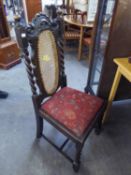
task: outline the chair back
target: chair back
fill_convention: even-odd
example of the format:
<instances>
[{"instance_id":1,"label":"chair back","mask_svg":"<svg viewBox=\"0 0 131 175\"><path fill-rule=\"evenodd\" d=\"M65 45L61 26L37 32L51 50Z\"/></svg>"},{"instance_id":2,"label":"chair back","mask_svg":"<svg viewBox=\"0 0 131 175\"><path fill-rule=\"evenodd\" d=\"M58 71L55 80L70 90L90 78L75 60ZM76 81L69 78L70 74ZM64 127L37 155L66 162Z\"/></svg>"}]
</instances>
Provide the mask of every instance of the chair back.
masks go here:
<instances>
[{"instance_id":1,"label":"chair back","mask_svg":"<svg viewBox=\"0 0 131 175\"><path fill-rule=\"evenodd\" d=\"M61 31L62 29L60 25L60 19L54 20L56 21L51 22L48 17L43 14L37 14L35 18L33 19L31 24L26 28L24 37L23 35L22 38L23 44L24 46L23 51L25 55L25 59L29 78L32 89L33 94L35 95L39 93L45 96L47 96L51 95L55 93L59 87L62 87L66 85L66 82L62 81L65 76L64 69L64 65L63 58L64 60L63 51L63 47Z\"/></svg>"}]
</instances>

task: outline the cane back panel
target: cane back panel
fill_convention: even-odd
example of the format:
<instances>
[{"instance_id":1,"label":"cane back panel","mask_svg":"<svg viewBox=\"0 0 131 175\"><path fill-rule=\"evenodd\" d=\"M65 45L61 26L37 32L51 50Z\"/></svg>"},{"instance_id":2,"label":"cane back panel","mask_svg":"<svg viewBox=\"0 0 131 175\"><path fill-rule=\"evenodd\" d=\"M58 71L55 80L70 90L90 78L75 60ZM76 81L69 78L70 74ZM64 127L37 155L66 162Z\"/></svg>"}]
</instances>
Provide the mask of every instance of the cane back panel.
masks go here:
<instances>
[{"instance_id":1,"label":"cane back panel","mask_svg":"<svg viewBox=\"0 0 131 175\"><path fill-rule=\"evenodd\" d=\"M25 28L25 33L22 33L23 53L24 51L25 56L25 60L28 74L33 94L43 94L45 98L46 97L55 93L59 87L63 87L66 86L66 76L64 72L64 68L63 39L61 23L61 19L56 19L55 21L51 22L48 17L41 13L37 14L30 24Z\"/></svg>"},{"instance_id":2,"label":"cane back panel","mask_svg":"<svg viewBox=\"0 0 131 175\"><path fill-rule=\"evenodd\" d=\"M50 30L46 30L41 32L38 38L38 57L38 62L40 70L40 74L41 78L44 88L48 94L51 94L55 92L58 86L59 80L59 66L58 61L59 63L58 57L58 53L56 44L55 39L51 31Z\"/></svg>"}]
</instances>

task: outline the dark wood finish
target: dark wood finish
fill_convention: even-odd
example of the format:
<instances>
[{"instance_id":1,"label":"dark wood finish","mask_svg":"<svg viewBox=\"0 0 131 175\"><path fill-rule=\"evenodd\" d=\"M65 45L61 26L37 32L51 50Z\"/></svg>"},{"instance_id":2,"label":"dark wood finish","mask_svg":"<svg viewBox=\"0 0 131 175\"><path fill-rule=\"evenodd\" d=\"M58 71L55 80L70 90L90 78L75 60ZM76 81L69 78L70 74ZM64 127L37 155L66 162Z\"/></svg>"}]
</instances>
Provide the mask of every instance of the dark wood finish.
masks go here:
<instances>
[{"instance_id":1,"label":"dark wood finish","mask_svg":"<svg viewBox=\"0 0 131 175\"><path fill-rule=\"evenodd\" d=\"M105 103L97 114L95 118L91 123L90 126L84 133L81 137L78 137L73 134L67 128L62 125L56 120L49 116L45 111L41 110L41 105L43 101L47 97L51 96L53 94L48 94L45 89L41 78L38 57L39 59L38 52L38 38L42 31L51 31L55 39L55 43L57 47L58 54L59 68L59 81L57 89L65 87L67 83L66 82L66 76L64 70L64 61L63 40L63 29L62 20L58 18L54 20L56 21L50 22L50 20L43 14L39 14L34 18L32 23L25 30L25 32L22 32L22 40L21 45L25 59L25 62L28 75L31 88L32 92L32 98L34 106L36 117L36 127L37 125L36 137L39 138L43 136L47 141L51 144L60 152L71 162L72 162L74 171L78 172L80 165L80 158L83 146L87 137L94 127L96 128L96 133L99 133L101 129L101 124L103 113L105 109ZM43 119L47 120L47 121L59 131L63 133L68 139L59 147L56 145L49 139L44 135L43 134ZM74 159L73 159L66 154L63 150L64 147L70 138L75 144L76 146L76 153ZM28 50L28 46L30 44L31 48L34 52L30 55ZM52 93L55 94L56 90Z\"/></svg>"},{"instance_id":2,"label":"dark wood finish","mask_svg":"<svg viewBox=\"0 0 131 175\"><path fill-rule=\"evenodd\" d=\"M3 1L1 0L0 1L0 43L5 42L5 40L9 40L10 36L10 35L7 23L5 14L4 9Z\"/></svg>"},{"instance_id":3,"label":"dark wood finish","mask_svg":"<svg viewBox=\"0 0 131 175\"><path fill-rule=\"evenodd\" d=\"M131 15L130 11L131 7L131 1L127 0L123 1L119 0L115 0L115 5L113 13L111 25L107 43L105 50L104 56L104 60L101 71L102 70L100 78L98 85L98 88L97 95L100 96L105 99L109 99L108 98L115 74L117 66L113 63L113 59L119 57L127 57L131 56L131 50L130 45L131 47L131 41L129 37L131 34L131 29L129 21L131 20ZM102 14L104 18L104 13L102 13L102 11L107 2L107 0L101 0L103 1L99 1L99 8L98 8L96 20L94 28L93 42L93 46L91 50L90 57L91 62L90 64L90 68L88 80L87 90L91 88L90 83L91 85L92 70L94 62L93 63L95 48L97 41L98 30L100 30L99 25L100 27L99 19ZM130 84L126 79L122 78L117 92L116 99L131 98Z\"/></svg>"},{"instance_id":4,"label":"dark wood finish","mask_svg":"<svg viewBox=\"0 0 131 175\"><path fill-rule=\"evenodd\" d=\"M31 21L33 17L34 17L36 13L38 13L42 11L42 4L41 0L33 0L35 1L29 0L25 0L26 6L27 15L28 21Z\"/></svg>"},{"instance_id":5,"label":"dark wood finish","mask_svg":"<svg viewBox=\"0 0 131 175\"><path fill-rule=\"evenodd\" d=\"M6 69L7 69L20 62L19 56L19 52L16 42L11 40L8 26L6 19L6 15L5 14L2 0L0 0L0 67Z\"/></svg>"},{"instance_id":6,"label":"dark wood finish","mask_svg":"<svg viewBox=\"0 0 131 175\"><path fill-rule=\"evenodd\" d=\"M18 63L20 63L19 52L17 45L15 41L9 41L7 42L6 42L0 45L0 67L6 69L7 69Z\"/></svg>"}]
</instances>

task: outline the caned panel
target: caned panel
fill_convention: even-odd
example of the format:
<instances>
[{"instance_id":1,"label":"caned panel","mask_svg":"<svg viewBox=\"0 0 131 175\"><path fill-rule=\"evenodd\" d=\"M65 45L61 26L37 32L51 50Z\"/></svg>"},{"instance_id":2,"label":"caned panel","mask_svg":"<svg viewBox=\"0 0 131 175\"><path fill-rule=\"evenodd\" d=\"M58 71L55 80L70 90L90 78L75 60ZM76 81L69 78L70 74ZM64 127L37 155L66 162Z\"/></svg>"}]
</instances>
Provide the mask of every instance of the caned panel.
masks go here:
<instances>
[{"instance_id":1,"label":"caned panel","mask_svg":"<svg viewBox=\"0 0 131 175\"><path fill-rule=\"evenodd\" d=\"M46 91L48 94L52 94L57 89L59 80L59 70L58 55L57 48L54 36L51 31L47 30L40 33L38 40L38 57L40 70L40 74L42 79L42 82Z\"/></svg>"}]
</instances>

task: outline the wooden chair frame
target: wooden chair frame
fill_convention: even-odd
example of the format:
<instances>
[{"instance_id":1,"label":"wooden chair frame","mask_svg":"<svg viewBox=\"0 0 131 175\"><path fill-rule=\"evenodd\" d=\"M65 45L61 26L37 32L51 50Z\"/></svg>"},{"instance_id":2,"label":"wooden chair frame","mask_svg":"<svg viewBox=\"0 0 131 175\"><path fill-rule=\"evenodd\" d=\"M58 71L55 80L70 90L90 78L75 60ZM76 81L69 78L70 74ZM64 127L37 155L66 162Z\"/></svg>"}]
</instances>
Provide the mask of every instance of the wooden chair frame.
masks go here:
<instances>
[{"instance_id":1,"label":"wooden chair frame","mask_svg":"<svg viewBox=\"0 0 131 175\"><path fill-rule=\"evenodd\" d=\"M95 118L92 122L90 126L82 136L83 137L78 137L73 134L66 128L59 123L40 109L42 101L47 97L53 95L56 91L52 94L48 94L45 90L43 86L39 70L37 56L38 58L37 51L37 46L38 36L42 31L47 30L52 31L55 38L58 51L59 63L60 68L59 71L59 79L58 88L62 88L66 86L67 85L65 72L64 71L64 61L63 40L63 27L61 19L59 18L52 22L50 22L49 18L48 18L43 14L41 13L36 15L32 22L29 26L25 28L25 32L22 32L21 36L22 42L20 43L20 47L22 48L25 59L25 62L29 80L32 92L32 98L34 106L36 118L36 126L37 128L36 133L36 137L39 138L43 137L61 153L73 164L73 168L76 173L79 169L80 165L80 160L82 149L86 140L86 139L94 127L97 134L99 134L101 129L103 113L105 109L105 104L103 104L103 106L97 114ZM68 138L63 143L60 147L56 145L48 138L43 134L43 118L47 121L52 125L59 131ZM63 151L64 146L65 146L69 139L73 141L75 143L76 147L76 151L75 158L73 159L64 152ZM34 53L30 56L28 49L29 45Z\"/></svg>"}]
</instances>

